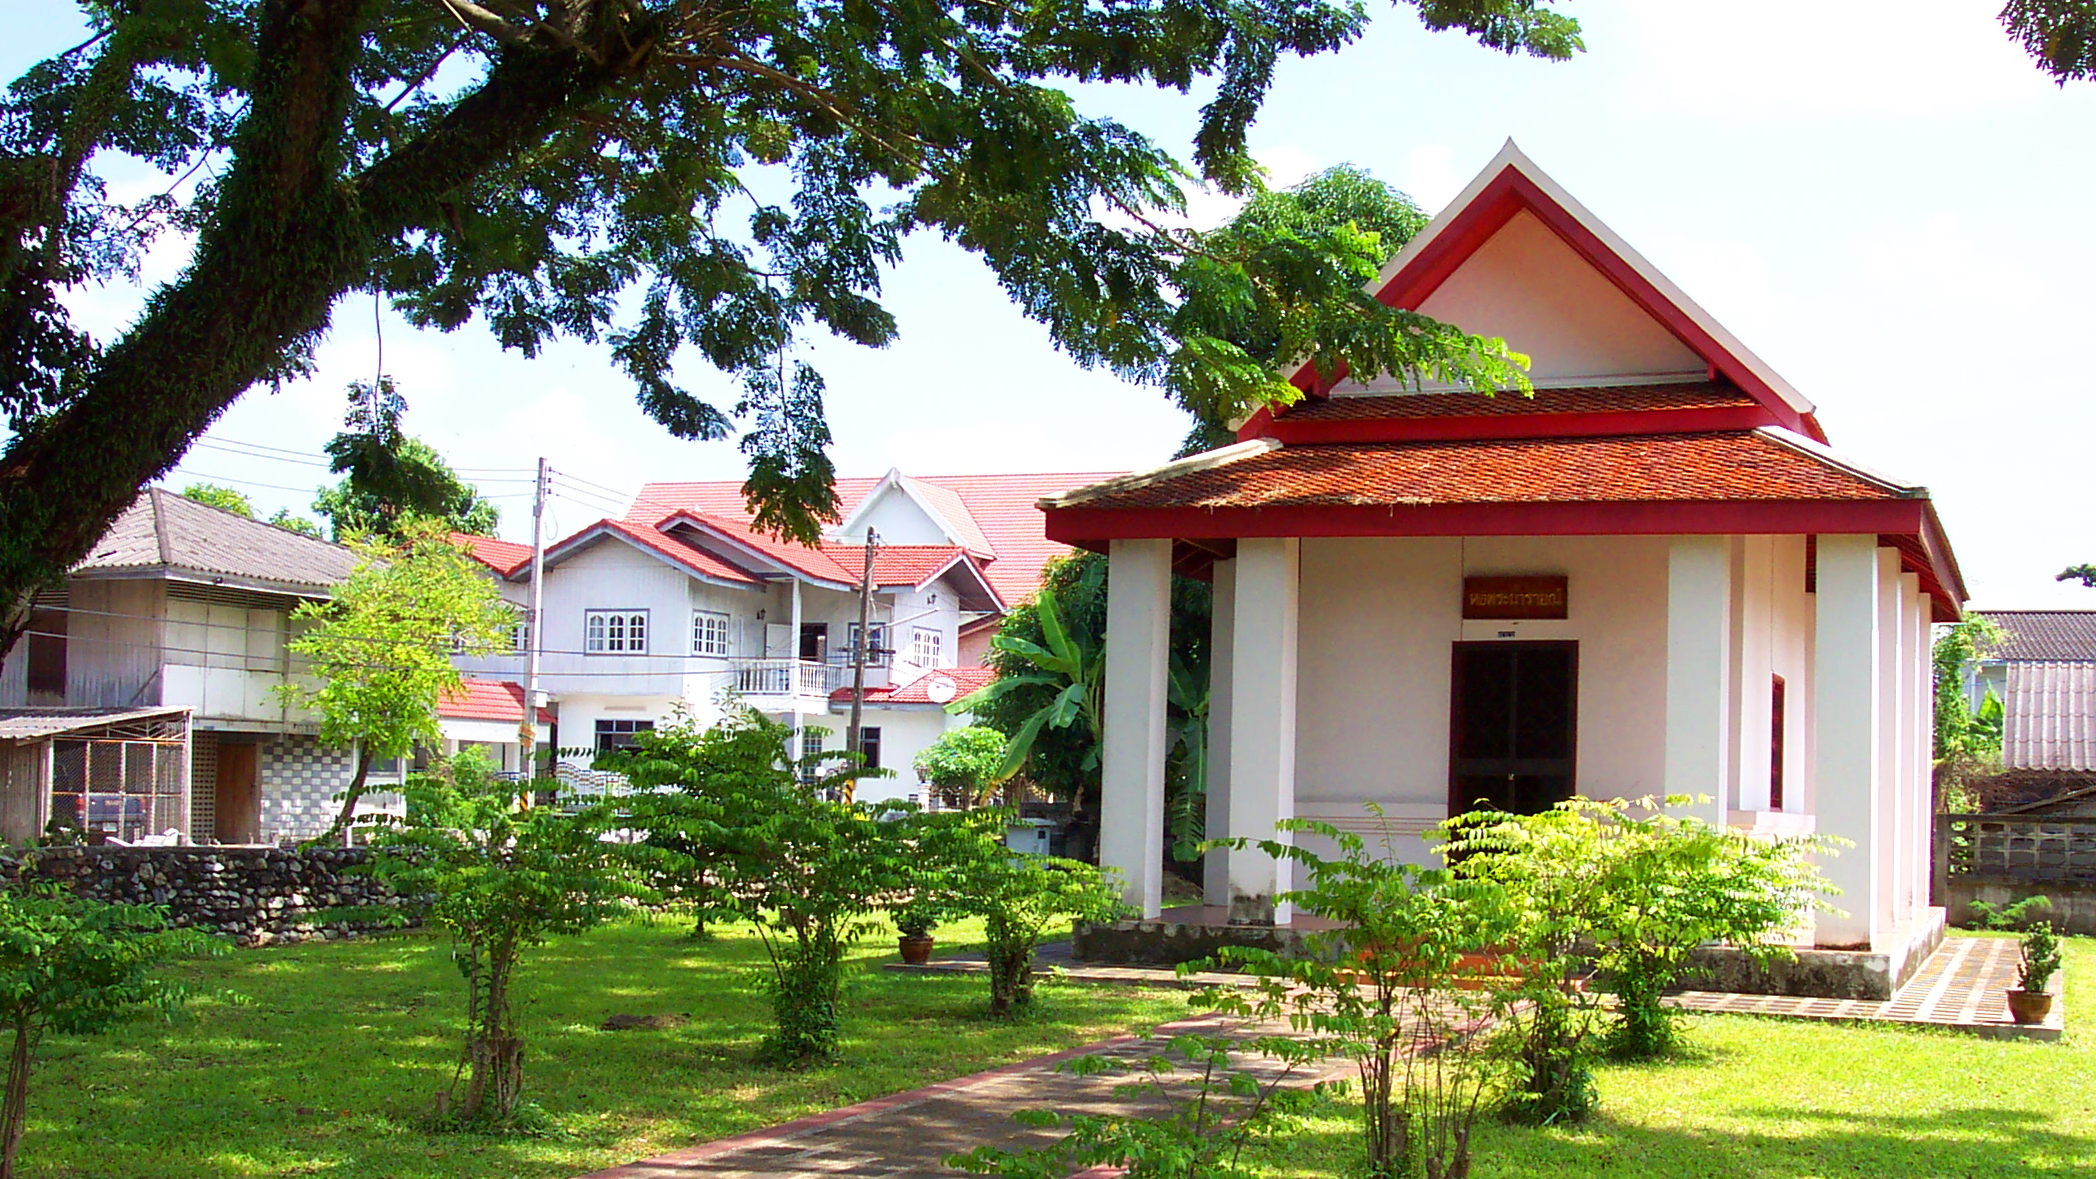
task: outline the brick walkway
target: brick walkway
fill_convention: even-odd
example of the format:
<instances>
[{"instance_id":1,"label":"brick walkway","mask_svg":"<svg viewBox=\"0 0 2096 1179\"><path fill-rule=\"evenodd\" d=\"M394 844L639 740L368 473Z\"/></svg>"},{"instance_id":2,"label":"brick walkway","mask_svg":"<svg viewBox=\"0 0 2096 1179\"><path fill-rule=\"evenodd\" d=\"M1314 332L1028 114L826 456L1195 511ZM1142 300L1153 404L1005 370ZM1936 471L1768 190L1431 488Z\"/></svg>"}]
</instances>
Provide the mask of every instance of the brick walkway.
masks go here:
<instances>
[{"instance_id":1,"label":"brick walkway","mask_svg":"<svg viewBox=\"0 0 2096 1179\"><path fill-rule=\"evenodd\" d=\"M580 1179L826 1179L837 1176L874 1176L883 1179L953 1179L958 1173L943 1166L946 1156L986 1143L1012 1149L1052 1145L1065 1131L1020 1125L1011 1115L1025 1109L1051 1108L1063 1114L1137 1112L1157 1101L1116 1091L1132 1078L1123 1072L1080 1077L1057 1069L1063 1062L1085 1054L1135 1061L1160 1053L1172 1035L1226 1031L1238 1036L1286 1028L1247 1027L1213 1015L1161 1026L1149 1037L1122 1037L838 1109L680 1151L592 1173ZM1271 1080L1279 1065L1251 1054L1233 1062L1240 1072ZM1323 1072L1289 1080L1301 1085L1352 1072L1352 1064L1340 1060Z\"/></svg>"},{"instance_id":2,"label":"brick walkway","mask_svg":"<svg viewBox=\"0 0 2096 1179\"><path fill-rule=\"evenodd\" d=\"M1692 991L1675 996L1671 1001L1688 1010L1832 1020L1880 1021L1939 1026L1991 1036L2057 1040L2063 1035L2065 1000L2057 977L2051 987L2056 997L2051 1012L2042 1024L2017 1025L2009 1017L2003 992L2017 982L2018 946L2016 939L1950 936L1890 1001L1846 1000Z\"/></svg>"}]
</instances>

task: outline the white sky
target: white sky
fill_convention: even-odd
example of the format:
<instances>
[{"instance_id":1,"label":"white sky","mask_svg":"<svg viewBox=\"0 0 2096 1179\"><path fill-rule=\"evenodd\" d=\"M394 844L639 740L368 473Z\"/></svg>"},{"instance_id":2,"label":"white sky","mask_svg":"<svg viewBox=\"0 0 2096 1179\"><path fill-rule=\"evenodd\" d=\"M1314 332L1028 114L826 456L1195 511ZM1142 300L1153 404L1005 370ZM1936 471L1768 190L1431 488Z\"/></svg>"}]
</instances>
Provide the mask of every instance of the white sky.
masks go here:
<instances>
[{"instance_id":1,"label":"white sky","mask_svg":"<svg viewBox=\"0 0 2096 1179\"><path fill-rule=\"evenodd\" d=\"M2089 344L2096 315L2096 236L2087 231L2096 175L2096 86L2054 87L1994 23L2000 0L1759 1L1563 0L1585 24L1589 52L1565 65L1502 58L1456 36L1426 34L1408 12L1378 6L1370 35L1339 55L1286 65L1253 140L1278 180L1348 160L1402 186L1431 211L1446 201L1510 138L1811 399L1837 448L1896 477L1930 486L1979 606L2096 606L2096 591L2052 581L2061 566L2096 559L2088 462L2096 418ZM984 268L958 251L921 239L887 285L903 339L878 353L834 342L819 347L841 474L1131 468L1168 458L1186 427L1158 393L1076 368L1006 302ZM647 480L740 478L743 458L732 443L678 443L645 417L601 350L563 345L532 361L501 352L476 325L449 336L414 332L387 315L384 360L413 405L407 423L498 498L507 536L528 532L525 469L544 453L560 471L626 494ZM254 391L228 412L170 481L209 480L239 485L265 514L283 505L305 513L323 468L231 454L220 441L290 449L313 461L340 423L343 386L377 364L370 302L341 305L316 378L278 393ZM1088 101L1183 147L1198 101L1095 87ZM77 26L54 4L0 50L3 76L76 39ZM137 289L81 291L74 305L99 332L119 329L139 305ZM565 497L553 505L556 536L611 509ZM732 403L730 382L692 367L685 381ZM148 276L167 277L182 260L175 249L154 257Z\"/></svg>"}]
</instances>

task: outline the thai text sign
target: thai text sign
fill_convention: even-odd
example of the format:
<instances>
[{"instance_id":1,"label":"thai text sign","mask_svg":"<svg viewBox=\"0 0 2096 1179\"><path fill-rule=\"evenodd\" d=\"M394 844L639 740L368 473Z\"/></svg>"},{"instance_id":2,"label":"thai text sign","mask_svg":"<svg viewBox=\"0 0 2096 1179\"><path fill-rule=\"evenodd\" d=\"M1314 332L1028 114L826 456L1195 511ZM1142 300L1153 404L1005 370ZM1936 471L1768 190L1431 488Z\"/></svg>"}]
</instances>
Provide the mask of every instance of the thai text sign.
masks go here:
<instances>
[{"instance_id":1,"label":"thai text sign","mask_svg":"<svg viewBox=\"0 0 2096 1179\"><path fill-rule=\"evenodd\" d=\"M1560 575L1537 576L1477 576L1464 578L1463 618L1479 620L1564 619L1568 617L1568 577Z\"/></svg>"}]
</instances>

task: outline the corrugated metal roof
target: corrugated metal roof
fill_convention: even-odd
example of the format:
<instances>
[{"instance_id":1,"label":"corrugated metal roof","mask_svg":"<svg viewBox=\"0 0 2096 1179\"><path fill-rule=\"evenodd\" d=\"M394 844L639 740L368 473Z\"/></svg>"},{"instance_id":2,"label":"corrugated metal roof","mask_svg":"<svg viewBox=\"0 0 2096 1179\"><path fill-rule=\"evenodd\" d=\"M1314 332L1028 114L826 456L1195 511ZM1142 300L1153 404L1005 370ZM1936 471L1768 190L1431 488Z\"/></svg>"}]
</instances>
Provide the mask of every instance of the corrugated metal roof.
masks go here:
<instances>
[{"instance_id":1,"label":"corrugated metal roof","mask_svg":"<svg viewBox=\"0 0 2096 1179\"><path fill-rule=\"evenodd\" d=\"M47 708L13 708L0 710L0 740L32 740L61 735L79 730L153 718L174 718L186 716L189 710L183 707L124 708L120 707L51 707Z\"/></svg>"},{"instance_id":2,"label":"corrugated metal roof","mask_svg":"<svg viewBox=\"0 0 2096 1179\"><path fill-rule=\"evenodd\" d=\"M2096 769L2096 662L2019 662L2008 664L2004 708L2003 764L2006 769L2040 769L2077 770Z\"/></svg>"},{"instance_id":3,"label":"corrugated metal roof","mask_svg":"<svg viewBox=\"0 0 2096 1179\"><path fill-rule=\"evenodd\" d=\"M1974 612L1991 620L2006 632L2006 640L1983 657L1990 660L2096 661L2096 610L1985 610Z\"/></svg>"},{"instance_id":4,"label":"corrugated metal roof","mask_svg":"<svg viewBox=\"0 0 2096 1179\"><path fill-rule=\"evenodd\" d=\"M331 590L355 569L356 555L345 547L197 502L159 487L150 488L120 514L89 554L70 571L76 576L151 574L305 592Z\"/></svg>"}]
</instances>

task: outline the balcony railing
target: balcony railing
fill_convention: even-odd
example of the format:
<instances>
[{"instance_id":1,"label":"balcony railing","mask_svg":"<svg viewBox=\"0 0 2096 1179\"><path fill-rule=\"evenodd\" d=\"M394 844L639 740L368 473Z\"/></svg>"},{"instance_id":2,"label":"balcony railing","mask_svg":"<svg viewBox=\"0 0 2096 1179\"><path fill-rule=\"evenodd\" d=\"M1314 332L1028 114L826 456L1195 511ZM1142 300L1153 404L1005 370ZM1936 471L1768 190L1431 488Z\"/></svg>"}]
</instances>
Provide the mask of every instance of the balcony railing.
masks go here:
<instances>
[{"instance_id":1,"label":"balcony railing","mask_svg":"<svg viewBox=\"0 0 2096 1179\"><path fill-rule=\"evenodd\" d=\"M736 693L746 697L825 697L845 683L851 668L816 662L787 659L764 659L738 662L734 668Z\"/></svg>"}]
</instances>

